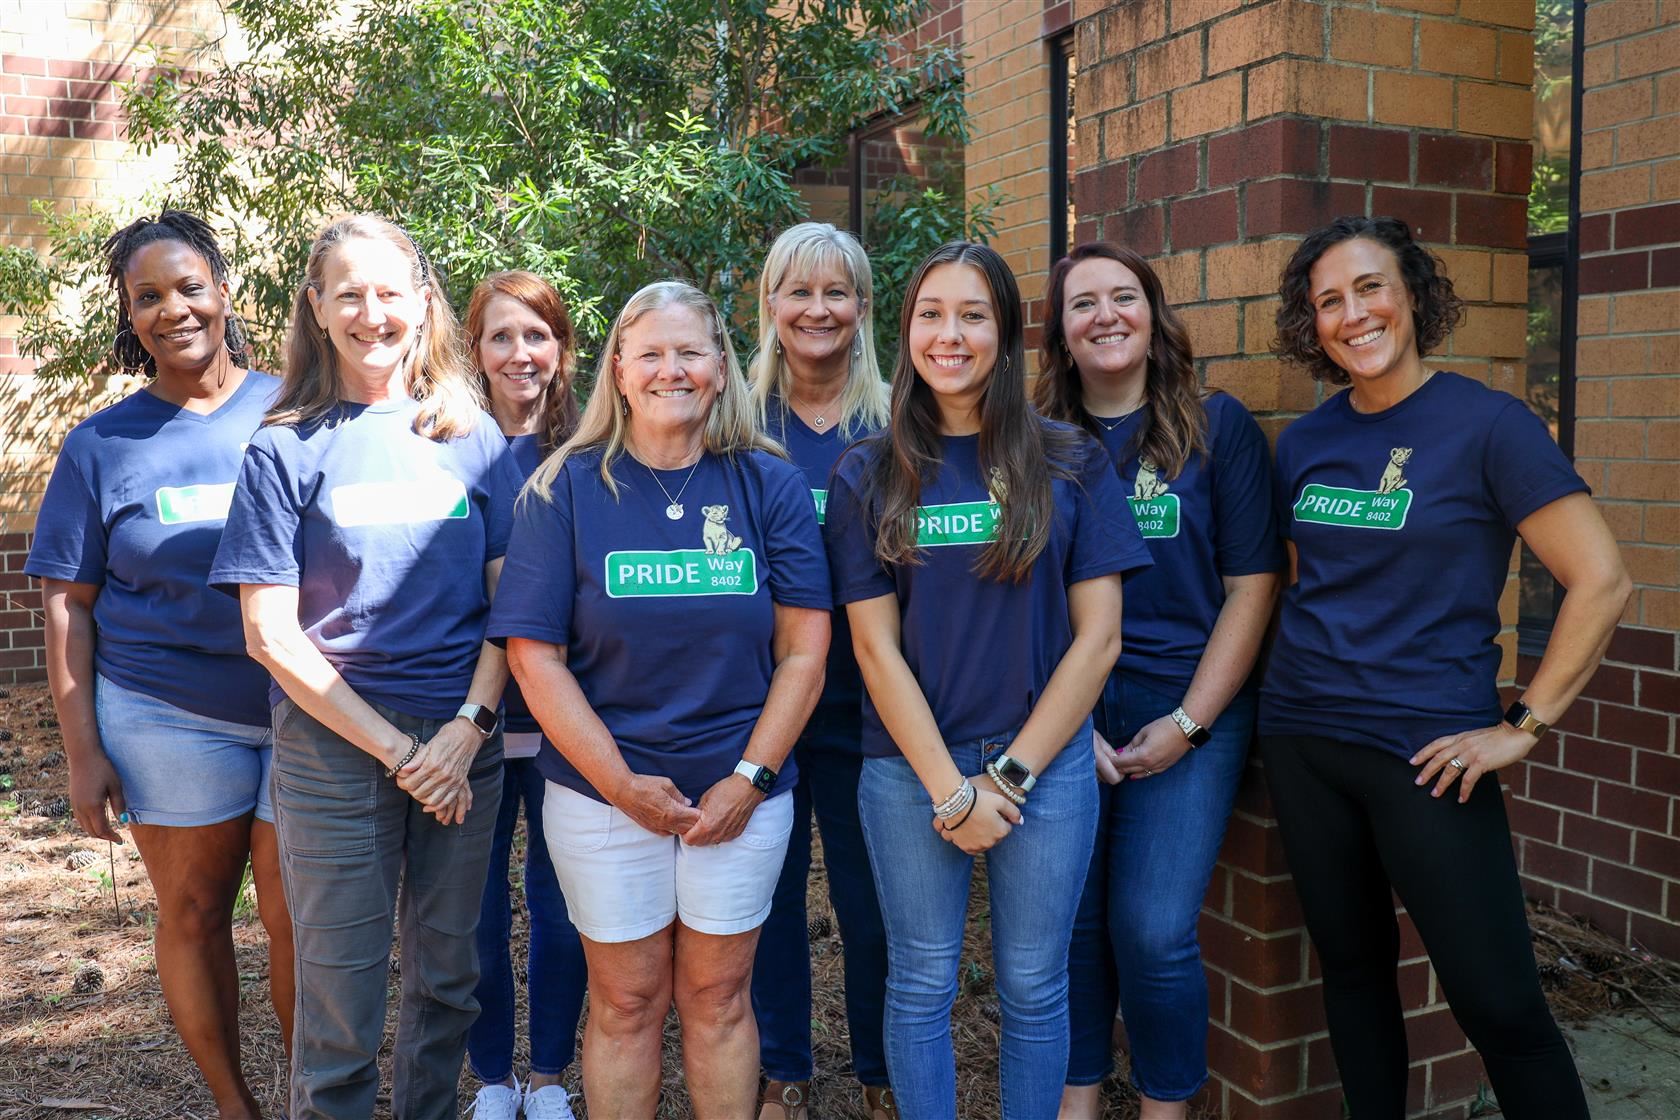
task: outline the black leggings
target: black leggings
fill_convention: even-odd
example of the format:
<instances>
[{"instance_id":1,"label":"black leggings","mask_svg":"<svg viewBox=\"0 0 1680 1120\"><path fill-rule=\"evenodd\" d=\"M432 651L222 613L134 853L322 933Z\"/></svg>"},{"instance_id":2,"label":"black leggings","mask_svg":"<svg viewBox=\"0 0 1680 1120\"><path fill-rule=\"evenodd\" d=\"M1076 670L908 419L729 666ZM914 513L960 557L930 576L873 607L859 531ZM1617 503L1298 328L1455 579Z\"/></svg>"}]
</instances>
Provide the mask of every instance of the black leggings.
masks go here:
<instances>
[{"instance_id":1,"label":"black leggings","mask_svg":"<svg viewBox=\"0 0 1680 1120\"><path fill-rule=\"evenodd\" d=\"M1262 735L1260 743L1282 840L1322 969L1324 999L1334 1053L1353 1120L1402 1120L1405 1110L1408 1056L1397 977L1399 935L1391 891L1397 893L1419 931L1454 1016L1480 1054L1503 1113L1512 1120L1586 1120L1588 1113L1580 1078L1541 991L1499 783L1491 773L1479 781L1468 804L1458 804L1456 786L1437 800L1414 784L1415 770L1405 759L1373 747L1314 737Z\"/></svg>"}]
</instances>

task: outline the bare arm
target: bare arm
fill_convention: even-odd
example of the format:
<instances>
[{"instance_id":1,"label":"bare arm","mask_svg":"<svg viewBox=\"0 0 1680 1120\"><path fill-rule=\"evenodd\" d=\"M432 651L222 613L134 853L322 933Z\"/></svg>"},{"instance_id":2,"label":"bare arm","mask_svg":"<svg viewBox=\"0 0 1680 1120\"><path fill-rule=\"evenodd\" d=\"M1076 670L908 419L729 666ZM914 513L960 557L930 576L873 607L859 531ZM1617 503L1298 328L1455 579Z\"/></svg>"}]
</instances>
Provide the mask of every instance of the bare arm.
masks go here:
<instances>
[{"instance_id":1,"label":"bare arm","mask_svg":"<svg viewBox=\"0 0 1680 1120\"><path fill-rule=\"evenodd\" d=\"M1223 577L1226 597L1190 685L1181 703L1186 715L1202 727L1212 727L1248 678L1257 659L1277 599L1281 577L1274 572ZM1171 716L1163 716L1142 727L1121 752L1117 769L1130 776L1141 777L1147 769L1158 774L1180 760L1191 746Z\"/></svg>"},{"instance_id":2,"label":"bare arm","mask_svg":"<svg viewBox=\"0 0 1680 1120\"><path fill-rule=\"evenodd\" d=\"M1543 658L1523 696L1537 718L1549 724L1559 720L1596 670L1633 588L1615 541L1589 496L1578 492L1549 503L1520 522L1516 530L1565 591ZM1459 801L1466 801L1480 774L1505 767L1527 755L1537 741L1534 736L1501 721L1493 727L1443 737L1430 743L1411 760L1422 767L1416 781L1421 785L1439 775L1433 794L1439 797L1461 774ZM1450 764L1457 757L1463 768Z\"/></svg>"},{"instance_id":3,"label":"bare arm","mask_svg":"<svg viewBox=\"0 0 1680 1120\"><path fill-rule=\"evenodd\" d=\"M855 652L866 688L886 729L928 793L931 803L945 800L967 778L953 762L927 700L903 656L897 598L891 593L846 605ZM986 850L1003 838L1023 818L1019 809L982 779L975 786L977 800L960 827L944 834L970 855ZM942 828L936 818L933 827Z\"/></svg>"},{"instance_id":4,"label":"bare arm","mask_svg":"<svg viewBox=\"0 0 1680 1120\"><path fill-rule=\"evenodd\" d=\"M701 816L668 778L635 774L628 768L611 733L592 708L567 665L567 647L531 639L509 637L506 657L530 709L546 736L601 796L649 831L683 835Z\"/></svg>"},{"instance_id":5,"label":"bare arm","mask_svg":"<svg viewBox=\"0 0 1680 1120\"><path fill-rule=\"evenodd\" d=\"M775 665L766 700L743 755L747 761L779 771L809 719L823 688L831 626L830 611L774 604L773 656ZM685 842L694 845L723 843L738 837L763 796L742 776L731 774L712 786L700 799L701 821L684 835Z\"/></svg>"},{"instance_id":6,"label":"bare arm","mask_svg":"<svg viewBox=\"0 0 1680 1120\"><path fill-rule=\"evenodd\" d=\"M1042 774L1091 712L1119 655L1121 646L1122 579L1118 573L1072 583L1068 588L1068 609L1073 641L1057 665L1023 727L1008 752L1035 774Z\"/></svg>"},{"instance_id":7,"label":"bare arm","mask_svg":"<svg viewBox=\"0 0 1680 1120\"><path fill-rule=\"evenodd\" d=\"M96 718L94 653L96 641L92 612L99 585L50 579L43 580L47 674L71 773L70 800L76 820L91 837L122 844L106 812L106 803L119 819L126 810L121 783L104 750Z\"/></svg>"}]
</instances>

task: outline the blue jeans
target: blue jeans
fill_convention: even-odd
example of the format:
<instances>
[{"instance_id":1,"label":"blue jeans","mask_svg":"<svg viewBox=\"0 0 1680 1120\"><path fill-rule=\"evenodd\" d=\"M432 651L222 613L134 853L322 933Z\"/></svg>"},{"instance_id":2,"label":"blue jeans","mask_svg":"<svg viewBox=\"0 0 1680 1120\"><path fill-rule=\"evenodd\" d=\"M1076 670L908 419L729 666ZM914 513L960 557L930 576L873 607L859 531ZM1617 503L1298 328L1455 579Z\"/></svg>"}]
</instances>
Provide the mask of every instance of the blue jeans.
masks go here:
<instances>
[{"instance_id":1,"label":"blue jeans","mask_svg":"<svg viewBox=\"0 0 1680 1120\"><path fill-rule=\"evenodd\" d=\"M803 740L795 747L800 778L794 790L795 820L787 856L757 948L752 981L752 999L760 1037L761 1062L769 1079L804 1082L812 1077L810 944L807 923L807 884L811 858L811 819L814 812L821 833L829 895L836 917L844 954L846 1007L854 1075L864 1086L888 1085L882 1028L887 968L886 936L859 817L857 792L864 759L859 755L824 749L807 749Z\"/></svg>"},{"instance_id":2,"label":"blue jeans","mask_svg":"<svg viewBox=\"0 0 1680 1120\"><path fill-rule=\"evenodd\" d=\"M543 833L542 806L546 786L533 757L503 760L503 797L493 834L476 940L481 977L474 994L482 1010L468 1034L469 1063L474 1074L486 1084L502 1082L512 1075L516 1027L514 977L509 944L512 910L508 872L513 834L523 802L527 831L523 881L530 922L527 976L531 1073L559 1074L572 1062L586 984L586 965L579 935L569 919Z\"/></svg>"},{"instance_id":3,"label":"blue jeans","mask_svg":"<svg viewBox=\"0 0 1680 1120\"><path fill-rule=\"evenodd\" d=\"M1101 822L1070 949L1072 1044L1067 1081L1074 1085L1098 1084L1111 1070L1111 1034L1117 997L1127 1028L1131 1057L1131 1082L1141 1093L1160 1101L1189 1100L1207 1080L1208 994L1197 937L1198 919L1243 770L1255 724L1256 697L1251 691L1235 698L1215 723L1210 740L1155 776L1101 788ZM1173 710L1181 696L1116 674L1106 687L1100 710L1110 743L1119 750L1145 725Z\"/></svg>"},{"instance_id":4,"label":"blue jeans","mask_svg":"<svg viewBox=\"0 0 1680 1120\"><path fill-rule=\"evenodd\" d=\"M1002 1021L1000 1069L1003 1120L1041 1120L1056 1116L1066 1071L1069 1039L1067 951L1084 871L1089 862L1097 815L1097 783L1090 757L1090 723L1086 723L1039 777L1026 806L1023 823L986 854L994 970ZM860 815L882 905L889 959L885 1024L887 1063L901 1113L912 1120L949 1120L958 1112L950 1015L955 1000L974 858L934 833L929 795L903 758L866 759L859 788ZM948 745L953 761L966 776L983 775L985 763L1002 755L1015 732Z\"/></svg>"}]
</instances>

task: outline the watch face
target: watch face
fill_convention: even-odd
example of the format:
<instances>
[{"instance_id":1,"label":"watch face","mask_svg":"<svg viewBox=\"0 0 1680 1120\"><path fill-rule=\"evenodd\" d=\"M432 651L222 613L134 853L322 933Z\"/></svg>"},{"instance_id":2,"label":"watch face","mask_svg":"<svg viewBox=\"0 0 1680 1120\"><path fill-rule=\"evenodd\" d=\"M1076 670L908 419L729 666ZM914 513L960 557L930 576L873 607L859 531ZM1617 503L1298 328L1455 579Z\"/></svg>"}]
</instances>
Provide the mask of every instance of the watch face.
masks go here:
<instances>
[{"instance_id":1,"label":"watch face","mask_svg":"<svg viewBox=\"0 0 1680 1120\"><path fill-rule=\"evenodd\" d=\"M999 771L1006 780L1018 786L1027 781L1031 776L1030 772L1026 766L1013 758L1007 758L999 765Z\"/></svg>"},{"instance_id":2,"label":"watch face","mask_svg":"<svg viewBox=\"0 0 1680 1120\"><path fill-rule=\"evenodd\" d=\"M488 736L495 731L498 723L498 718L495 711L485 706L478 705L469 717L471 721L482 733Z\"/></svg>"},{"instance_id":3,"label":"watch face","mask_svg":"<svg viewBox=\"0 0 1680 1120\"><path fill-rule=\"evenodd\" d=\"M776 773L767 767L760 766L752 781L753 785L760 793L769 794L774 785L777 778Z\"/></svg>"}]
</instances>

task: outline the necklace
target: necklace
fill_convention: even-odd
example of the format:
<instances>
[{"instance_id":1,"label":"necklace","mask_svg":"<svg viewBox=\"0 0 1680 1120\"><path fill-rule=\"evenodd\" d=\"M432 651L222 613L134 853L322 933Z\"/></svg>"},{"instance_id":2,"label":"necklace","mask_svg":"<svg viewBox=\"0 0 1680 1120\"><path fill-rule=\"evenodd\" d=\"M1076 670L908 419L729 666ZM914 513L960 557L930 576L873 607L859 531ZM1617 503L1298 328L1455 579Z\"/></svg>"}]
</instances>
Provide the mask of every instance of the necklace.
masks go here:
<instances>
[{"instance_id":1,"label":"necklace","mask_svg":"<svg viewBox=\"0 0 1680 1120\"><path fill-rule=\"evenodd\" d=\"M664 511L667 518L673 521L681 520L685 511L679 500L694 475L701 460L698 457L675 497L666 489L654 469L644 463L645 468L667 498L669 503Z\"/></svg>"},{"instance_id":2,"label":"necklace","mask_svg":"<svg viewBox=\"0 0 1680 1120\"><path fill-rule=\"evenodd\" d=\"M812 405L790 392L789 395L793 402L805 406L812 414L812 424L818 431L822 431L828 423L824 415Z\"/></svg>"},{"instance_id":3,"label":"necklace","mask_svg":"<svg viewBox=\"0 0 1680 1120\"><path fill-rule=\"evenodd\" d=\"M1087 414L1096 424L1107 432L1113 432L1123 423L1147 404L1147 400L1117 417L1113 418L1112 423L1108 422L1103 418L1087 410Z\"/></svg>"}]
</instances>

